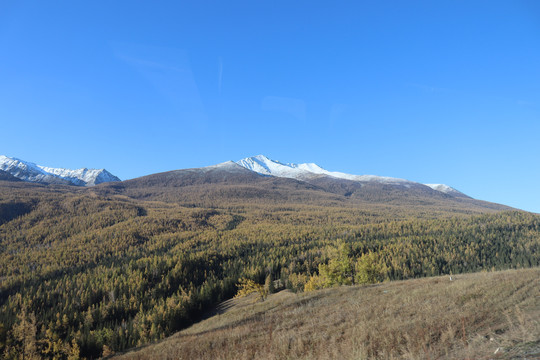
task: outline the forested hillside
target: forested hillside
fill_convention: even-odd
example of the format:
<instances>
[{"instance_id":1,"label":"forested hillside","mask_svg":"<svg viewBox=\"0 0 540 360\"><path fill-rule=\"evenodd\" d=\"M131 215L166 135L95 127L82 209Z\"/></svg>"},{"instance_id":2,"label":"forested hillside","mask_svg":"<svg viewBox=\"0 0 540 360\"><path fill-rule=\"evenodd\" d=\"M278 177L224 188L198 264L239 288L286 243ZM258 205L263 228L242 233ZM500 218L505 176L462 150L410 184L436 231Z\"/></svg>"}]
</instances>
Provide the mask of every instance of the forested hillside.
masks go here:
<instances>
[{"instance_id":1,"label":"forested hillside","mask_svg":"<svg viewBox=\"0 0 540 360\"><path fill-rule=\"evenodd\" d=\"M540 266L540 216L520 211L495 211L504 207L492 204L440 197L431 201L414 196L402 201L372 201L355 199L296 182L263 178L262 184L208 183L175 186L159 184L142 186L124 183L87 189L28 185L20 183L0 182L0 352L7 358L25 357L64 358L95 358L161 339L193 323L211 306L235 295L239 278L249 278L262 285L268 279L293 291L303 291L306 283L337 256L336 249L345 245L348 257L353 263L369 253L381 281L485 270ZM379 198L390 198L379 190Z\"/></svg>"}]
</instances>

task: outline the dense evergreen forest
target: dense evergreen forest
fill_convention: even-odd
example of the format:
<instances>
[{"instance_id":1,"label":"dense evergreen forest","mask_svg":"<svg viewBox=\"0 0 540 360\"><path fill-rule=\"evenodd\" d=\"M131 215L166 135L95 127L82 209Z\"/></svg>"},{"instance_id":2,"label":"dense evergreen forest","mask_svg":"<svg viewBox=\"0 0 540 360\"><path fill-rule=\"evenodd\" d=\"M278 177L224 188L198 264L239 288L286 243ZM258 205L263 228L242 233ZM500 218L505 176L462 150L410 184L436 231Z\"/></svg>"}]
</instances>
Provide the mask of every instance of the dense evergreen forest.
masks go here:
<instances>
[{"instance_id":1,"label":"dense evergreen forest","mask_svg":"<svg viewBox=\"0 0 540 360\"><path fill-rule=\"evenodd\" d=\"M380 281L456 273L536 266L540 265L540 216L520 211L458 212L426 207L391 207L379 205L350 204L346 206L293 202L213 202L211 206L135 199L119 194L106 194L94 191L10 185L1 188L0 207L0 352L6 358L96 358L160 339L197 321L213 304L236 295L238 280L244 277L262 285L271 278L278 285L302 292L307 283L330 265L339 253L336 249L347 247L347 257L355 261L367 256L378 270Z\"/></svg>"}]
</instances>

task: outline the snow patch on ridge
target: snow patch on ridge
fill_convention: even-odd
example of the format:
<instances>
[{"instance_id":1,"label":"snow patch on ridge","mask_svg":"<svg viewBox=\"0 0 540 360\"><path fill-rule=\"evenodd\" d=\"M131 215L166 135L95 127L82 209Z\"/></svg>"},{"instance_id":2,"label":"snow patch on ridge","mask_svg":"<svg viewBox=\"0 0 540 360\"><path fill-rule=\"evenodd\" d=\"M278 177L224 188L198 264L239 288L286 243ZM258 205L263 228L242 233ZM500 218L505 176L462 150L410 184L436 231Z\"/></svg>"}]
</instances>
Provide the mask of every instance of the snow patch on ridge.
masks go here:
<instances>
[{"instance_id":1,"label":"snow patch on ridge","mask_svg":"<svg viewBox=\"0 0 540 360\"><path fill-rule=\"evenodd\" d=\"M433 189L434 190L442 192L446 194L467 196L466 195L459 191L447 185L443 184L423 184Z\"/></svg>"},{"instance_id":2,"label":"snow patch on ridge","mask_svg":"<svg viewBox=\"0 0 540 360\"><path fill-rule=\"evenodd\" d=\"M218 169L222 170L231 171L237 171L241 170L245 171L243 167L241 167L236 163L232 161L228 161L214 165L204 167L200 168L200 170L205 171L209 171Z\"/></svg>"}]
</instances>

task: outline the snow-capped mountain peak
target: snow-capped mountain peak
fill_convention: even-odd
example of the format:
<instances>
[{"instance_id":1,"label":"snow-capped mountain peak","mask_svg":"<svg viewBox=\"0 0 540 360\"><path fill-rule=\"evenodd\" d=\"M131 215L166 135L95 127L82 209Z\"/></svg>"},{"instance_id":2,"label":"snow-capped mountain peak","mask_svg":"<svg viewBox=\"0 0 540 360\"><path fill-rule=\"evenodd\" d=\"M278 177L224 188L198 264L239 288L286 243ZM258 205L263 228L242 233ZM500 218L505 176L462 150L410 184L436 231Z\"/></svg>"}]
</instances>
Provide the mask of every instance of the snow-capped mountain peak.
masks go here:
<instances>
[{"instance_id":1,"label":"snow-capped mountain peak","mask_svg":"<svg viewBox=\"0 0 540 360\"><path fill-rule=\"evenodd\" d=\"M403 184L412 182L402 179L388 177L384 177L372 175L355 175L338 172L332 172L325 169L314 163L304 163L300 164L288 163L283 163L279 161L272 160L262 154L237 161L238 164L248 169L264 175L270 175L280 177L293 178L299 180L303 180L323 175L348 180L364 182L376 182L392 184Z\"/></svg>"},{"instance_id":2,"label":"snow-capped mountain peak","mask_svg":"<svg viewBox=\"0 0 540 360\"><path fill-rule=\"evenodd\" d=\"M0 155L0 170L3 170L20 179L26 181L44 183L65 184L83 186L91 186L106 182L120 181L120 179L104 169L91 169L83 168L75 170L59 168L54 168L37 165L34 163L15 158Z\"/></svg>"},{"instance_id":3,"label":"snow-capped mountain peak","mask_svg":"<svg viewBox=\"0 0 540 360\"><path fill-rule=\"evenodd\" d=\"M304 163L300 164L286 163L271 159L263 155L254 156L242 159L235 163L249 170L265 175L280 177L291 178L299 180L307 180L322 176L327 176L335 178L359 182L373 182L391 185L414 186L427 186L437 191L455 196L468 196L451 187L443 184L422 184L407 180L398 178L378 176L374 175L356 175L339 172L329 171L313 163Z\"/></svg>"},{"instance_id":4,"label":"snow-capped mountain peak","mask_svg":"<svg viewBox=\"0 0 540 360\"><path fill-rule=\"evenodd\" d=\"M278 161L269 159L269 158L263 155L252 156L238 161L237 164L247 169L264 175L268 175L280 177L294 178L298 179L305 175L306 171L300 168L295 164L290 164L282 163Z\"/></svg>"}]
</instances>

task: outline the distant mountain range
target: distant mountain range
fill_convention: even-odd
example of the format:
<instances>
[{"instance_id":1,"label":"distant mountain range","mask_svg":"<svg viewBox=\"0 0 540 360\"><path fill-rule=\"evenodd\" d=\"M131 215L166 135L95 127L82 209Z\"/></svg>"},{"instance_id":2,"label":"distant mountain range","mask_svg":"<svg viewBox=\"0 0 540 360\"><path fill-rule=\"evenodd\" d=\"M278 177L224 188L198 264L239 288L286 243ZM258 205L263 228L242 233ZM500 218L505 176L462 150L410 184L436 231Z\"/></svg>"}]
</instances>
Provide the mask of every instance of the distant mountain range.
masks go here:
<instances>
[{"instance_id":1,"label":"distant mountain range","mask_svg":"<svg viewBox=\"0 0 540 360\"><path fill-rule=\"evenodd\" d=\"M57 184L83 186L93 186L101 183L121 181L120 179L104 169L91 169L83 168L75 170L60 168L53 168L34 164L34 163L15 158L0 155L0 169L5 175L0 174L0 179L5 180L14 180L13 178L19 179L24 181L49 184Z\"/></svg>"},{"instance_id":2,"label":"distant mountain range","mask_svg":"<svg viewBox=\"0 0 540 360\"><path fill-rule=\"evenodd\" d=\"M370 175L353 175L340 172L334 172L328 171L313 163L305 163L301 164L285 163L270 159L263 154L239 160L235 163L231 161L225 163L203 168L204 171L209 171L213 168L227 166L231 172L234 168L233 164L237 164L246 169L262 175L295 179L301 181L311 181L326 177L364 183L377 183L391 185L399 185L407 187L422 185L427 186L437 191L456 196L467 196L446 184L421 184L403 179ZM119 178L104 169L91 169L83 168L75 170L42 166L23 160L0 155L0 180L13 180L17 179L30 182L84 186L93 186L101 183L122 181Z\"/></svg>"},{"instance_id":3,"label":"distant mountain range","mask_svg":"<svg viewBox=\"0 0 540 360\"><path fill-rule=\"evenodd\" d=\"M134 198L172 202L185 202L208 205L213 201L263 201L329 204L341 205L345 201L409 205L427 204L431 206L478 208L500 209L501 205L475 200L448 185L440 184L423 184L403 179L370 175L355 175L326 170L314 163L295 164L276 161L262 155L242 159L236 162L231 161L207 167L169 171L123 181L104 169L89 169L85 168L74 170L37 165L31 162L0 155L0 180L93 187L102 184L96 191L100 192L126 195Z\"/></svg>"}]
</instances>

